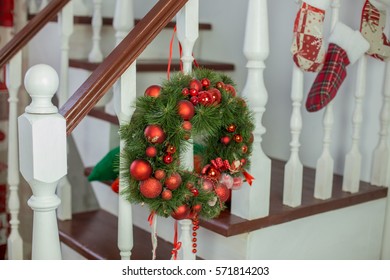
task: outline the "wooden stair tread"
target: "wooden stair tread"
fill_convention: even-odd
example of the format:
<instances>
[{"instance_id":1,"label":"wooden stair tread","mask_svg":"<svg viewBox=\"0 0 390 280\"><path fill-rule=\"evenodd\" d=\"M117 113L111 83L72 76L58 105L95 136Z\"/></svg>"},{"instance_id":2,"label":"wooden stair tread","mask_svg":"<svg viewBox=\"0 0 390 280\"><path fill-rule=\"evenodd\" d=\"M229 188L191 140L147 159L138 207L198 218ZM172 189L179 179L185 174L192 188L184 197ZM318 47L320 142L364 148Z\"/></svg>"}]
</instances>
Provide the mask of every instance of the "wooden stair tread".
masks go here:
<instances>
[{"instance_id":1,"label":"wooden stair tread","mask_svg":"<svg viewBox=\"0 0 390 280\"><path fill-rule=\"evenodd\" d=\"M136 67L138 72L166 72L167 70L168 63L167 59L138 59ZM196 60L199 66L203 67L217 71L233 71L235 68L234 64L228 63L208 61L209 60ZM93 71L98 67L100 63L94 63L90 62L86 59L69 59L69 66L72 67L86 70ZM171 65L171 71L180 71L180 63L178 59L173 59Z\"/></svg>"},{"instance_id":2,"label":"wooden stair tread","mask_svg":"<svg viewBox=\"0 0 390 280\"><path fill-rule=\"evenodd\" d=\"M334 175L332 198L326 200L314 199L315 169L304 167L304 173L302 197L302 205L298 207L294 208L283 205L283 192L284 170L285 162L277 159L272 159L271 189L270 202L270 211L269 216L263 218L252 220L247 220L231 214L229 210L222 212L218 218L207 220L201 220L200 225L209 230L227 237L249 232L271 226L322 213L378 199L383 198L387 196L388 189L384 187L377 187L365 182L361 182L359 192L353 194L342 191L342 176L338 175ZM85 169L85 174L88 175L92 168ZM111 183L105 182L109 185Z\"/></svg>"},{"instance_id":3,"label":"wooden stair tread","mask_svg":"<svg viewBox=\"0 0 390 280\"><path fill-rule=\"evenodd\" d=\"M94 260L116 260L120 259L119 251L117 245L117 217L103 210L95 210L88 212L73 214L72 220L66 221L58 221L60 240L65 244L86 258ZM133 227L134 241L134 245L132 252L131 259L136 260L145 260L152 259L152 246L150 233L135 226ZM158 244L156 252L156 259L170 259L173 246L172 244L158 237Z\"/></svg>"},{"instance_id":4,"label":"wooden stair tread","mask_svg":"<svg viewBox=\"0 0 390 280\"><path fill-rule=\"evenodd\" d=\"M91 25L92 20L92 16L74 16L74 24L82 24ZM102 20L102 24L108 26L113 26L113 18L111 17L103 17ZM212 28L211 24L209 23L199 23L199 30L211 30ZM175 27L176 23L174 20L166 25L166 28L170 28L172 29ZM28 20L30 20L36 15L34 14L29 14L28 16ZM55 17L54 17L50 20L55 22L58 20L56 15ZM135 25L141 20L139 19L135 19L134 21L134 25Z\"/></svg>"}]
</instances>

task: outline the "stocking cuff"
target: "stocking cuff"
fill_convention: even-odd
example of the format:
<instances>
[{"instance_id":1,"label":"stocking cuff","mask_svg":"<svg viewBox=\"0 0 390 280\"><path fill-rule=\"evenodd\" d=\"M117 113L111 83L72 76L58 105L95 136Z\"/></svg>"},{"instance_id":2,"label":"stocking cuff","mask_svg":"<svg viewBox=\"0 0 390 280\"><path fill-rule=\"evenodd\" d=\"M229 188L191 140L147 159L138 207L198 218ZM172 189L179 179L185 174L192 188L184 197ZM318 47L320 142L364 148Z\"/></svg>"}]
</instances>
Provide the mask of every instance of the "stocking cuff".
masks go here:
<instances>
[{"instance_id":1,"label":"stocking cuff","mask_svg":"<svg viewBox=\"0 0 390 280\"><path fill-rule=\"evenodd\" d=\"M303 2L305 2L309 5L313 7L315 7L325 11L330 5L331 0L303 0Z\"/></svg>"},{"instance_id":2,"label":"stocking cuff","mask_svg":"<svg viewBox=\"0 0 390 280\"><path fill-rule=\"evenodd\" d=\"M331 34L329 39L329 43L333 43L337 45L346 51L351 65L355 62L369 49L370 45L367 40L363 37L359 31L352 30L351 28L341 22L337 22Z\"/></svg>"}]
</instances>

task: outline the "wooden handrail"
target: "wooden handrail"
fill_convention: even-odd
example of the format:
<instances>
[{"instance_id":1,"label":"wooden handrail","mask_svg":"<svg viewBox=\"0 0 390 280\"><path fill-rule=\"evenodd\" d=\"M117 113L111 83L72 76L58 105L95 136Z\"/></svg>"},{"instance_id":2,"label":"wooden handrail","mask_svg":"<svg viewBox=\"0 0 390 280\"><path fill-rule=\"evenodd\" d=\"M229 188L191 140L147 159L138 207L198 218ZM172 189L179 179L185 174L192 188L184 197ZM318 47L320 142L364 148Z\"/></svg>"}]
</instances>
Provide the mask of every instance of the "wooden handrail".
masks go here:
<instances>
[{"instance_id":1,"label":"wooden handrail","mask_svg":"<svg viewBox=\"0 0 390 280\"><path fill-rule=\"evenodd\" d=\"M33 18L0 50L0 68L4 65L30 41L52 18L56 16L58 12L62 10L62 8L71 0L53 0L41 11Z\"/></svg>"},{"instance_id":2,"label":"wooden handrail","mask_svg":"<svg viewBox=\"0 0 390 280\"><path fill-rule=\"evenodd\" d=\"M59 113L65 117L67 125L67 134L69 135L73 130L103 96L137 58L148 45L172 19L180 10L184 6L188 0L159 0L156 4L111 53L106 58L102 63L76 91L60 109Z\"/></svg>"}]
</instances>

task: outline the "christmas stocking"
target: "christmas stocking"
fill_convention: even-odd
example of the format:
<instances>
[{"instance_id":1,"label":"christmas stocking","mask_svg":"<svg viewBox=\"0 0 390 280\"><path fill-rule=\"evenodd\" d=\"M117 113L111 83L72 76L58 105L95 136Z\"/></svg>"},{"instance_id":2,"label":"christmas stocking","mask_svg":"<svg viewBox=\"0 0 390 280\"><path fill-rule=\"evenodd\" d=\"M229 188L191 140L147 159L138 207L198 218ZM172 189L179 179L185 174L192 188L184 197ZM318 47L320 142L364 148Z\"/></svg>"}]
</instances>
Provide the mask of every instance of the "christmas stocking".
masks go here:
<instances>
[{"instance_id":1,"label":"christmas stocking","mask_svg":"<svg viewBox=\"0 0 390 280\"><path fill-rule=\"evenodd\" d=\"M330 34L328 50L326 54L324 66L318 74L309 92L306 102L306 109L310 112L318 111L324 107L335 97L338 90L347 75L346 66L355 63L369 48L369 43L364 38L359 31L355 31L342 23L338 22L335 26L331 35Z\"/></svg>"},{"instance_id":2,"label":"christmas stocking","mask_svg":"<svg viewBox=\"0 0 390 280\"><path fill-rule=\"evenodd\" d=\"M322 68L324 61L325 50L323 46L323 23L325 15L325 11L329 6L331 0L303 0L301 6L296 16L294 24L294 35L291 50L295 64L304 71L317 72Z\"/></svg>"},{"instance_id":3,"label":"christmas stocking","mask_svg":"<svg viewBox=\"0 0 390 280\"><path fill-rule=\"evenodd\" d=\"M387 38L383 32L385 26L386 20L386 7L378 1L372 0L366 0L362 12L360 31L365 38L370 44L370 47L367 53L369 55L380 60L388 60L390 57L390 43Z\"/></svg>"}]
</instances>

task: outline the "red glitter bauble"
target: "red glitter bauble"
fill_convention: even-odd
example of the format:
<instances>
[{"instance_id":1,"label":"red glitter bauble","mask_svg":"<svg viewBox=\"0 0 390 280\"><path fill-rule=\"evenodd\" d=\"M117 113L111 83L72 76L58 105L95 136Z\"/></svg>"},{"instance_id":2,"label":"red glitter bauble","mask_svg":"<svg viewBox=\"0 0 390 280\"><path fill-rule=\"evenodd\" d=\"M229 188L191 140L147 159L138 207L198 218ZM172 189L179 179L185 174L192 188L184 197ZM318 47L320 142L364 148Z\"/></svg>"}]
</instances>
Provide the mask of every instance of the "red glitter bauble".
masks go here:
<instances>
[{"instance_id":1,"label":"red glitter bauble","mask_svg":"<svg viewBox=\"0 0 390 280\"><path fill-rule=\"evenodd\" d=\"M197 90L198 91L202 90L202 84L199 80L195 79L192 79L190 82L189 87L190 89L193 88Z\"/></svg>"},{"instance_id":2,"label":"red glitter bauble","mask_svg":"<svg viewBox=\"0 0 390 280\"><path fill-rule=\"evenodd\" d=\"M157 180L161 180L165 178L166 174L164 170L160 169L159 169L154 172L154 176Z\"/></svg>"},{"instance_id":3,"label":"red glitter bauble","mask_svg":"<svg viewBox=\"0 0 390 280\"><path fill-rule=\"evenodd\" d=\"M226 84L224 88L226 92L227 92L233 96L234 97L236 96L236 92L235 88L231 85L230 84Z\"/></svg>"},{"instance_id":4,"label":"red glitter bauble","mask_svg":"<svg viewBox=\"0 0 390 280\"><path fill-rule=\"evenodd\" d=\"M149 125L145 128L144 133L145 138L146 136L147 141L153 144L159 144L163 143L166 137L166 136L163 130L160 126L156 125Z\"/></svg>"},{"instance_id":5,"label":"red glitter bauble","mask_svg":"<svg viewBox=\"0 0 390 280\"><path fill-rule=\"evenodd\" d=\"M213 104L215 104L215 105L220 103L221 102L222 96L219 90L215 88L213 88L209 90L209 92L211 95L213 100Z\"/></svg>"},{"instance_id":6,"label":"red glitter bauble","mask_svg":"<svg viewBox=\"0 0 390 280\"><path fill-rule=\"evenodd\" d=\"M146 156L151 157L155 157L157 154L157 150L154 146L150 146L148 147L147 147L145 152Z\"/></svg>"},{"instance_id":7,"label":"red glitter bauble","mask_svg":"<svg viewBox=\"0 0 390 280\"><path fill-rule=\"evenodd\" d=\"M161 182L154 178L150 178L146 180L145 180L140 183L140 191L143 196L147 198L155 198L159 196L161 194L162 190L162 186Z\"/></svg>"},{"instance_id":8,"label":"red glitter bauble","mask_svg":"<svg viewBox=\"0 0 390 280\"><path fill-rule=\"evenodd\" d=\"M163 158L164 163L169 164L173 162L173 158L171 154L166 154Z\"/></svg>"},{"instance_id":9,"label":"red glitter bauble","mask_svg":"<svg viewBox=\"0 0 390 280\"><path fill-rule=\"evenodd\" d=\"M207 78L203 78L201 81L202 86L204 89L208 89L210 86L210 80Z\"/></svg>"},{"instance_id":10,"label":"red glitter bauble","mask_svg":"<svg viewBox=\"0 0 390 280\"><path fill-rule=\"evenodd\" d=\"M199 97L198 95L199 103L200 103L204 106L208 106L212 104L214 101L212 95L207 91L203 91L199 92Z\"/></svg>"},{"instance_id":11,"label":"red glitter bauble","mask_svg":"<svg viewBox=\"0 0 390 280\"><path fill-rule=\"evenodd\" d=\"M157 85L151 85L153 86L149 86L145 91L144 95L147 96L154 97L156 98L160 96L161 92L161 86Z\"/></svg>"},{"instance_id":12,"label":"red glitter bauble","mask_svg":"<svg viewBox=\"0 0 390 280\"><path fill-rule=\"evenodd\" d=\"M236 130L236 125L232 124L230 124L226 129L227 131L232 133L233 132Z\"/></svg>"},{"instance_id":13,"label":"red glitter bauble","mask_svg":"<svg viewBox=\"0 0 390 280\"><path fill-rule=\"evenodd\" d=\"M194 188L194 189L191 190L191 192L195 198L196 197L199 195L199 191L198 190Z\"/></svg>"},{"instance_id":14,"label":"red glitter bauble","mask_svg":"<svg viewBox=\"0 0 390 280\"><path fill-rule=\"evenodd\" d=\"M241 147L242 153L247 153L248 151L248 146L244 145Z\"/></svg>"},{"instance_id":15,"label":"red glitter bauble","mask_svg":"<svg viewBox=\"0 0 390 280\"><path fill-rule=\"evenodd\" d=\"M189 89L189 93L191 97L196 97L198 94L198 90L194 88L190 88L192 89Z\"/></svg>"},{"instance_id":16,"label":"red glitter bauble","mask_svg":"<svg viewBox=\"0 0 390 280\"><path fill-rule=\"evenodd\" d=\"M243 141L243 137L239 134L235 134L233 137L234 141L238 143L241 143Z\"/></svg>"},{"instance_id":17,"label":"red glitter bauble","mask_svg":"<svg viewBox=\"0 0 390 280\"><path fill-rule=\"evenodd\" d=\"M111 188L115 193L119 193L119 178L118 178L111 184Z\"/></svg>"},{"instance_id":18,"label":"red glitter bauble","mask_svg":"<svg viewBox=\"0 0 390 280\"><path fill-rule=\"evenodd\" d=\"M176 147L172 145L168 145L166 150L168 154L169 153L172 154L176 152Z\"/></svg>"},{"instance_id":19,"label":"red glitter bauble","mask_svg":"<svg viewBox=\"0 0 390 280\"><path fill-rule=\"evenodd\" d=\"M195 106L198 105L199 101L198 97L197 96L193 96L190 98L190 102Z\"/></svg>"},{"instance_id":20,"label":"red glitter bauble","mask_svg":"<svg viewBox=\"0 0 390 280\"><path fill-rule=\"evenodd\" d=\"M230 196L230 192L226 185L219 183L214 189L217 195L222 202L226 202L229 198Z\"/></svg>"},{"instance_id":21,"label":"red glitter bauble","mask_svg":"<svg viewBox=\"0 0 390 280\"><path fill-rule=\"evenodd\" d=\"M188 96L189 94L189 89L188 88L184 88L182 89L182 93L184 96Z\"/></svg>"},{"instance_id":22,"label":"red glitter bauble","mask_svg":"<svg viewBox=\"0 0 390 280\"><path fill-rule=\"evenodd\" d=\"M188 216L190 212L190 209L187 204L186 206L185 204L180 206L174 211L173 211L171 215L173 219L179 220L186 219Z\"/></svg>"},{"instance_id":23,"label":"red glitter bauble","mask_svg":"<svg viewBox=\"0 0 390 280\"><path fill-rule=\"evenodd\" d=\"M221 137L220 141L225 145L229 144L230 140L231 140L229 136L225 136Z\"/></svg>"},{"instance_id":24,"label":"red glitter bauble","mask_svg":"<svg viewBox=\"0 0 390 280\"><path fill-rule=\"evenodd\" d=\"M136 180L141 181L148 179L151 176L152 172L152 168L149 162L145 160L141 159L137 159L133 161L130 166L130 173L132 177Z\"/></svg>"},{"instance_id":25,"label":"red glitter bauble","mask_svg":"<svg viewBox=\"0 0 390 280\"><path fill-rule=\"evenodd\" d=\"M171 190L167 189L166 189L162 191L161 196L163 200L168 200L172 199L172 194Z\"/></svg>"},{"instance_id":26,"label":"red glitter bauble","mask_svg":"<svg viewBox=\"0 0 390 280\"><path fill-rule=\"evenodd\" d=\"M193 212L198 213L202 210L202 205L201 204L197 204L192 207Z\"/></svg>"},{"instance_id":27,"label":"red glitter bauble","mask_svg":"<svg viewBox=\"0 0 390 280\"><path fill-rule=\"evenodd\" d=\"M217 169L211 166L211 168L210 166L206 172L207 176L212 179L218 180L220 178L221 174Z\"/></svg>"},{"instance_id":28,"label":"red glitter bauble","mask_svg":"<svg viewBox=\"0 0 390 280\"><path fill-rule=\"evenodd\" d=\"M187 121L183 121L182 126L183 129L188 131L192 129L192 125L191 122Z\"/></svg>"},{"instance_id":29,"label":"red glitter bauble","mask_svg":"<svg viewBox=\"0 0 390 280\"><path fill-rule=\"evenodd\" d=\"M220 81L216 83L216 88L220 90L225 88L225 84L221 81Z\"/></svg>"},{"instance_id":30,"label":"red glitter bauble","mask_svg":"<svg viewBox=\"0 0 390 280\"><path fill-rule=\"evenodd\" d=\"M178 188L182 182L182 180L181 176L177 173L173 173L170 177L166 178L165 183L164 183L167 188L171 190L174 190Z\"/></svg>"},{"instance_id":31,"label":"red glitter bauble","mask_svg":"<svg viewBox=\"0 0 390 280\"><path fill-rule=\"evenodd\" d=\"M191 120L195 113L195 109L193 104L190 101L186 100L182 100L178 102L178 113L183 119L183 120L187 121Z\"/></svg>"}]
</instances>

